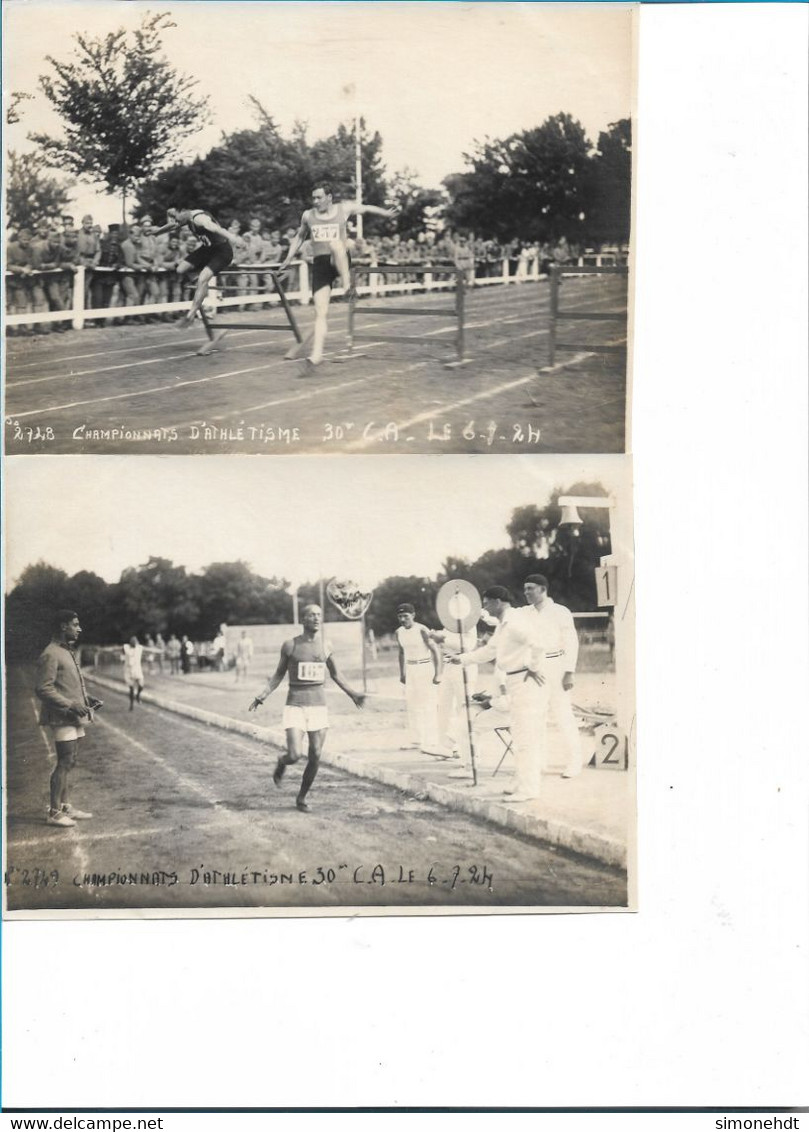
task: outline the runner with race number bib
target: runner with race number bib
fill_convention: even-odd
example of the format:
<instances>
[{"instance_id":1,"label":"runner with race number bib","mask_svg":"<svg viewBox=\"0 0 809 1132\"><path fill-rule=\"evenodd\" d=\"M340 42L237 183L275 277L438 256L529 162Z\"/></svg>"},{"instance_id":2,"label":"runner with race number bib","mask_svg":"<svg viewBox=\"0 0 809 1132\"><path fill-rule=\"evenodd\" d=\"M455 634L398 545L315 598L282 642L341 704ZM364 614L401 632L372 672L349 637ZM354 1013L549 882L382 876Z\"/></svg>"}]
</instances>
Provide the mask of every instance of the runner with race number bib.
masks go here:
<instances>
[{"instance_id":1,"label":"runner with race number bib","mask_svg":"<svg viewBox=\"0 0 809 1132\"><path fill-rule=\"evenodd\" d=\"M303 634L284 642L276 672L269 680L265 691L253 700L248 710L255 711L288 675L288 693L282 721L286 734L287 753L279 758L273 776L274 785L280 787L287 766L296 763L304 754L304 747L308 738L307 764L304 770L296 802L297 809L306 813L310 808L305 800L317 774L328 724L328 710L326 705L325 682L327 672L359 709L366 698L349 687L338 673L330 645L324 641L321 632L323 613L319 605L307 605L302 614Z\"/></svg>"},{"instance_id":2,"label":"runner with race number bib","mask_svg":"<svg viewBox=\"0 0 809 1132\"><path fill-rule=\"evenodd\" d=\"M305 359L298 376L307 376L322 362L327 332L328 313L332 286L339 279L348 299L352 296L348 248L347 220L351 214L370 214L392 219L397 209L388 209L356 202L334 202L330 184L324 183L315 187L312 197L314 207L303 213L299 229L291 243L278 273L282 275L306 240L311 240L314 259L312 266L312 289L315 312L315 321L312 333L286 355L287 360Z\"/></svg>"}]
</instances>

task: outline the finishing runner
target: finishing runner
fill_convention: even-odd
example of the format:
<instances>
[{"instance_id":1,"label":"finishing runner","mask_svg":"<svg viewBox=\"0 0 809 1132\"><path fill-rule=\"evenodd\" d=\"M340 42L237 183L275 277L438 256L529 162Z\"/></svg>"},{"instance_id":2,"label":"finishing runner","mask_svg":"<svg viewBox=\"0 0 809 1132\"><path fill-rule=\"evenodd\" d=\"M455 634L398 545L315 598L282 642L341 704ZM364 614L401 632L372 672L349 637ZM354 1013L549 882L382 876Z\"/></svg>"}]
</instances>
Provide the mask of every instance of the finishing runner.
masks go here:
<instances>
[{"instance_id":1,"label":"finishing runner","mask_svg":"<svg viewBox=\"0 0 809 1132\"><path fill-rule=\"evenodd\" d=\"M203 210L169 208L166 213L169 222L151 232L154 237L170 231L177 231L187 224L191 232L200 242L200 246L176 264L175 273L180 279L191 270L199 272L191 309L176 324L179 330L189 329L207 294L210 282L218 273L232 263L234 247L240 247L242 242L237 235L222 228L208 212Z\"/></svg>"},{"instance_id":2,"label":"finishing runner","mask_svg":"<svg viewBox=\"0 0 809 1132\"><path fill-rule=\"evenodd\" d=\"M291 243L277 274L282 275L305 241L311 239L313 249L312 288L315 311L315 322L313 332L285 356L289 360L301 358L311 347L311 353L305 359L298 376L309 376L322 361L327 332L327 323L332 285L339 278L347 299L356 298L356 293L351 289L350 262L347 247L347 219L352 214L370 214L392 219L397 210L362 204L355 201L334 203L331 185L322 183L315 187L312 196L314 207L303 213L299 229Z\"/></svg>"},{"instance_id":3,"label":"finishing runner","mask_svg":"<svg viewBox=\"0 0 809 1132\"><path fill-rule=\"evenodd\" d=\"M328 724L325 690L326 669L334 681L359 708L363 707L365 696L352 690L338 674L331 647L321 636L322 611L319 605L309 604L302 612L303 634L284 642L276 672L269 680L265 691L253 700L248 710L255 711L288 675L289 686L282 722L286 732L287 753L279 758L273 776L274 784L279 787L287 766L296 763L303 755L305 742L308 734L308 756L296 802L297 809L303 812L310 811L305 799L317 774Z\"/></svg>"}]
</instances>

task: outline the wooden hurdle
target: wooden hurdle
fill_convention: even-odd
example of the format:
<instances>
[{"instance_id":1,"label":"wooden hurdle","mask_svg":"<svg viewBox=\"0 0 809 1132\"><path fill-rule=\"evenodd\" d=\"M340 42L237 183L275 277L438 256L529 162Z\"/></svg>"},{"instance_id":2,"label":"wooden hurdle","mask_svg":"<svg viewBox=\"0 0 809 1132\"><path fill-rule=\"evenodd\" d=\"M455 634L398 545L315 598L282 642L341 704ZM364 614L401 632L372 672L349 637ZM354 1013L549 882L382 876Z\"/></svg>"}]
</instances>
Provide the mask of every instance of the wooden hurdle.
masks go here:
<instances>
[{"instance_id":1,"label":"wooden hurdle","mask_svg":"<svg viewBox=\"0 0 809 1132\"><path fill-rule=\"evenodd\" d=\"M604 275L611 274L628 276L627 266L593 266L589 265L573 266L551 265L550 270L550 315L548 367L555 365L555 355L558 350L575 351L585 348L589 351L608 354L625 352L626 347L607 344L589 345L585 347L580 343L559 342L557 338L557 324L559 320L625 321L628 316L624 313L583 312L564 311L560 309L559 296L562 275Z\"/></svg>"},{"instance_id":2,"label":"wooden hurdle","mask_svg":"<svg viewBox=\"0 0 809 1132\"><path fill-rule=\"evenodd\" d=\"M202 308L200 312L204 327L209 340L197 351L197 355L207 355L215 351L227 332L232 329L292 332L299 344L303 340L294 313L278 276L274 270L258 265L246 265L237 269L227 269L219 274L241 275L262 273L270 276L287 318L287 323L223 323L210 319ZM259 287L247 289L247 294L259 294L264 293Z\"/></svg>"},{"instance_id":3,"label":"wooden hurdle","mask_svg":"<svg viewBox=\"0 0 809 1132\"><path fill-rule=\"evenodd\" d=\"M424 344L434 345L436 340L428 336L357 333L355 329L357 315L361 313L371 313L375 316L423 316L445 318L452 317L456 325L455 344L456 356L455 360L443 363L447 369L466 364L468 360L465 356L464 310L465 292L464 269L449 265L380 264L376 265L351 265L351 288L354 295L349 301L347 347L349 357L353 354L355 341L377 341ZM386 305L372 308L359 306L356 291L357 278L361 274L398 275L415 274L428 275L443 274L455 276L455 306L436 309L402 307Z\"/></svg>"}]
</instances>

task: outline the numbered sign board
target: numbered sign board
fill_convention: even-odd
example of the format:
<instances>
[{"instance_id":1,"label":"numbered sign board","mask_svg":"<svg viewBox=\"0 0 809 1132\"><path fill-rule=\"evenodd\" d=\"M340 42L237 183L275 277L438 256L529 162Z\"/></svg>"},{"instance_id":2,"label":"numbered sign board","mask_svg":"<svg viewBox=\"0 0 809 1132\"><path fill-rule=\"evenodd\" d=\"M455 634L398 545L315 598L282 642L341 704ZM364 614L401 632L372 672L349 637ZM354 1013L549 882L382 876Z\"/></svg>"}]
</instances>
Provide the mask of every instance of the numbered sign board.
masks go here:
<instances>
[{"instance_id":1,"label":"numbered sign board","mask_svg":"<svg viewBox=\"0 0 809 1132\"><path fill-rule=\"evenodd\" d=\"M618 727L615 721L611 720L595 727L592 737L589 741L591 753L587 765L596 769L613 770L628 770L628 742L626 734L622 729Z\"/></svg>"},{"instance_id":2,"label":"numbered sign board","mask_svg":"<svg viewBox=\"0 0 809 1132\"><path fill-rule=\"evenodd\" d=\"M597 603L599 607L615 606L617 598L617 565L606 565L595 568L595 576L597 591Z\"/></svg>"}]
</instances>

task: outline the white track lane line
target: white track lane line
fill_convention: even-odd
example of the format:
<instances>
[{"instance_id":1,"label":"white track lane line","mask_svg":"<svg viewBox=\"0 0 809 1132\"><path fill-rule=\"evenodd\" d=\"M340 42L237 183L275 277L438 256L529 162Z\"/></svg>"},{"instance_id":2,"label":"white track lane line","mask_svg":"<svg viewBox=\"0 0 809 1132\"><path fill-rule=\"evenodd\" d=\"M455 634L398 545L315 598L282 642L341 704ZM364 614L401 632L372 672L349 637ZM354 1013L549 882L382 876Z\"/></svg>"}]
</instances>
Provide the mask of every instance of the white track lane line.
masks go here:
<instances>
[{"instance_id":1,"label":"white track lane line","mask_svg":"<svg viewBox=\"0 0 809 1132\"><path fill-rule=\"evenodd\" d=\"M178 771L165 759L152 749L135 739L122 729L110 723L109 720L98 717L97 722L158 763L165 773L187 790L204 800L215 813L217 818L232 826L239 827L242 843L251 846L254 840L256 819L254 810L247 817L214 800L208 792L194 781ZM280 852L277 846L273 844L273 868L292 872L295 866L290 857ZM337 897L329 895L332 902L337 904ZM271 816L272 810L268 804L267 816ZM272 830L268 828L267 833L271 834Z\"/></svg>"},{"instance_id":2,"label":"white track lane line","mask_svg":"<svg viewBox=\"0 0 809 1132\"><path fill-rule=\"evenodd\" d=\"M295 398L276 399L256 405L244 407L204 419L209 423L214 423L244 416L248 413L276 407L297 400L310 399L321 394L363 383L379 380L380 375L375 373L337 386L319 387L306 395ZM542 336L548 333L547 329L529 331L525 335L511 336L480 346L481 350L491 349L526 338ZM424 360L398 370L386 371L382 376L385 380L406 374L430 364L430 360ZM176 423L164 427L182 429L198 423L200 418ZM535 320L535 313L530 311L523 317L507 320L510 324ZM425 336L443 333L443 327L439 329L425 332ZM505 324L504 320L493 320L483 325ZM363 447L364 443L354 442L347 448ZM489 393L478 394L476 399L486 399ZM593 356L586 353L583 357ZM437 412L445 411L438 408Z\"/></svg>"},{"instance_id":3,"label":"white track lane line","mask_svg":"<svg viewBox=\"0 0 809 1132\"><path fill-rule=\"evenodd\" d=\"M483 400L487 400L493 396L536 380L539 376L536 371L520 378L504 383L448 405L435 407L431 410L420 414L406 421L398 423L397 427L401 431L428 420L438 418L442 415ZM374 443L372 438L362 438L346 446L350 450L357 450L370 446ZM591 353L582 353L571 358L565 365L575 364L595 355ZM532 333L541 334L548 331L539 331Z\"/></svg>"},{"instance_id":4,"label":"white track lane line","mask_svg":"<svg viewBox=\"0 0 809 1132\"><path fill-rule=\"evenodd\" d=\"M170 337L163 342L153 344L124 347L108 350L101 350L85 354L61 356L46 360L40 359L31 362L15 363L11 367L14 371L37 366L41 366L49 361L57 362L61 364L72 361L87 360L98 357L107 357L119 354L148 350L162 349L168 346L177 346L186 345L190 347L198 343L198 339L180 339L175 337L173 341Z\"/></svg>"},{"instance_id":5,"label":"white track lane line","mask_svg":"<svg viewBox=\"0 0 809 1132\"><path fill-rule=\"evenodd\" d=\"M168 390L174 390L188 386L216 381L249 373L265 371L273 367L274 363L266 363L262 365L202 378L190 379L182 381L175 379L171 384L147 389L112 395L100 398L95 398L18 413L9 412L6 414L16 419L74 408L145 396ZM147 428L152 426L133 426L133 430L139 427Z\"/></svg>"},{"instance_id":6,"label":"white track lane line","mask_svg":"<svg viewBox=\"0 0 809 1132\"><path fill-rule=\"evenodd\" d=\"M131 837L159 837L165 835L165 829L156 828L150 829L118 831L103 833L88 833L83 836L72 830L72 838L74 842L79 844L83 842L92 844L108 840L119 840ZM53 844L53 838L44 837L13 841L14 850L26 848L39 848ZM90 871L89 866L85 866L81 872ZM76 830L84 827L77 826Z\"/></svg>"},{"instance_id":7,"label":"white track lane line","mask_svg":"<svg viewBox=\"0 0 809 1132\"><path fill-rule=\"evenodd\" d=\"M148 359L119 366L106 367L69 374L63 373L5 383L8 389L37 383L98 374L131 366L154 364L161 360L168 361L196 356L196 351L161 359ZM75 355L57 359L60 365L69 361L89 359L95 357L108 357L112 355L147 350L162 349L173 344L170 338L158 344L133 346L115 350L79 355ZM497 299L503 302L479 304L488 308L489 312L503 307L509 311L514 307L513 299L520 297L532 300L535 296L507 296L498 292ZM394 323L414 316L403 316L390 320L385 320L363 324L363 328L382 326L389 322ZM247 334L256 335L262 331L232 329L228 333L234 336ZM41 360L12 366L13 370L41 364ZM492 321L481 323L467 324L467 328L475 328L491 325ZM176 345L195 345L198 339L178 341ZM348 318L343 311L338 312L346 322ZM418 296L419 300L424 300L426 296ZM452 310L448 310L448 316L452 315ZM244 345L236 348L246 348ZM375 312L369 311L371 315Z\"/></svg>"},{"instance_id":8,"label":"white track lane line","mask_svg":"<svg viewBox=\"0 0 809 1132\"><path fill-rule=\"evenodd\" d=\"M92 398L47 408L7 414L17 419L21 419L52 412L127 399L180 388L190 385L207 383L252 372L257 372L273 368L277 364L286 365L286 362L272 362L264 365L222 374L216 374L203 378L191 379L183 381L176 380L170 385L149 388L149 389L113 395L101 398ZM176 360L176 358L169 358L165 359L151 359L145 362L130 363L111 369L122 369L137 365L154 364L159 361L167 361ZM438 330L428 331L424 336L434 336L441 333L447 333L449 328L438 328ZM289 402L283 401L274 401L256 408L270 407ZM255 410L236 410L226 416L238 416L242 412ZM384 320L388 323L399 321L412 316L403 316L393 320ZM495 319L481 325L494 325L503 320ZM372 375L361 380L378 380L378 375ZM529 311L525 318L531 318L535 317L535 312ZM503 339L497 344L506 344L514 339ZM185 358L196 356L184 354L176 357ZM520 318L508 321L526 321ZM376 324L365 324L367 328ZM487 344L484 348L491 348L491 344ZM85 372L104 372L103 370ZM321 392L329 392L329 389L325 389ZM52 380L50 379L33 379L37 380ZM225 419L223 416L215 419ZM68 376L82 376L80 374ZM16 384L29 384L25 382ZM301 399L296 397L291 400ZM245 348L241 346L236 349Z\"/></svg>"}]
</instances>

